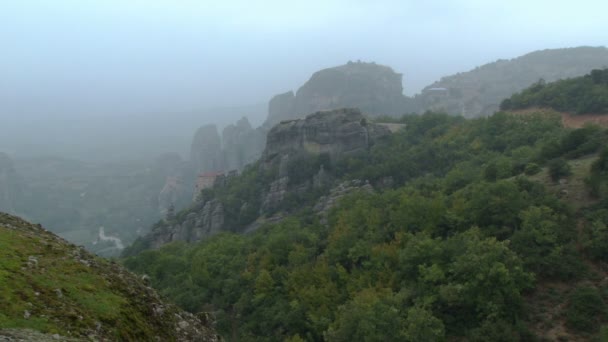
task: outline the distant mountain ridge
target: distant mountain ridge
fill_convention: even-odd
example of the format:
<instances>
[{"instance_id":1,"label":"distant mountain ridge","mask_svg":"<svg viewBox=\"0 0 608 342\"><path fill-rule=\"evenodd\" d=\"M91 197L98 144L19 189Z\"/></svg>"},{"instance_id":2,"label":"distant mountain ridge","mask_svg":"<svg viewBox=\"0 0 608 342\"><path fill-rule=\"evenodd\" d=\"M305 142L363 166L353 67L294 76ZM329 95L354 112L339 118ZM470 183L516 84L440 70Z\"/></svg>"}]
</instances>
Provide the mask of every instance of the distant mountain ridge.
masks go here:
<instances>
[{"instance_id":1,"label":"distant mountain ridge","mask_svg":"<svg viewBox=\"0 0 608 342\"><path fill-rule=\"evenodd\" d=\"M608 67L608 49L604 47L574 47L576 48L550 49L532 52L519 57L507 60L500 60L480 66L470 71L444 77L424 88L420 94L416 95L413 99L418 112L431 111L444 111L450 114L474 117L491 115L498 109L502 100L526 88L541 79L547 82L581 76L588 73L593 69L599 69Z\"/></svg>"}]
</instances>

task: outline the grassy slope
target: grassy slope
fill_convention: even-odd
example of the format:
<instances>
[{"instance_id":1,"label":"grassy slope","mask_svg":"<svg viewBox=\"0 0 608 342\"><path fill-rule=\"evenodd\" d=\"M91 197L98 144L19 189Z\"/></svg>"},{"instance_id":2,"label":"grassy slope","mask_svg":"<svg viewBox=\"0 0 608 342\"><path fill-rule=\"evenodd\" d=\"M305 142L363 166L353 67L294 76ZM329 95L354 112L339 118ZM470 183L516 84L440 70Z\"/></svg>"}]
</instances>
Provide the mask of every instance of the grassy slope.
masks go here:
<instances>
[{"instance_id":1,"label":"grassy slope","mask_svg":"<svg viewBox=\"0 0 608 342\"><path fill-rule=\"evenodd\" d=\"M539 182L545 186L550 191L554 193L564 201L571 205L576 210L589 206L597 202L589 196L589 191L585 184L584 179L589 175L589 171L592 163L598 158L597 154L593 154L569 161L572 174L561 182L556 183L552 181L549 175L548 168L544 168L537 174L529 177L531 180Z\"/></svg>"},{"instance_id":2,"label":"grassy slope","mask_svg":"<svg viewBox=\"0 0 608 342\"><path fill-rule=\"evenodd\" d=\"M177 334L175 327L183 322L201 331L202 335L214 338L212 333L200 324L200 320L183 312L172 305L165 305L154 291L144 285L139 279L116 264L93 256L81 248L68 243L38 226L32 225L15 217L0 213L0 329L15 328L23 329L27 328L45 333L79 337L90 336L97 338L115 340L152 340L158 337L167 342L184 337ZM190 333L184 329L184 334Z\"/></svg>"}]
</instances>

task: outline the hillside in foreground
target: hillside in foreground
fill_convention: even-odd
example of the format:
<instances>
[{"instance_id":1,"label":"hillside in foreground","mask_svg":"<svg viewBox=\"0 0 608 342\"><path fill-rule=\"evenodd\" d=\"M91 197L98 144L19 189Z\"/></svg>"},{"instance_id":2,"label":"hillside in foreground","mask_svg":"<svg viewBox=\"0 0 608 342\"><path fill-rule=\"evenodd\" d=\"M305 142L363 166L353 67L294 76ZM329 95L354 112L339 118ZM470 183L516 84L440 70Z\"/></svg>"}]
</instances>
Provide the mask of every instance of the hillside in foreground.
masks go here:
<instances>
[{"instance_id":1,"label":"hillside in foreground","mask_svg":"<svg viewBox=\"0 0 608 342\"><path fill-rule=\"evenodd\" d=\"M157 293L136 276L132 274L116 263L93 256L82 248L71 244L42 228L7 214L0 213L0 338L11 338L29 341L60 340L81 340L138 341L151 340L174 341L218 341L205 314L197 316L183 311L174 305L163 302Z\"/></svg>"}]
</instances>

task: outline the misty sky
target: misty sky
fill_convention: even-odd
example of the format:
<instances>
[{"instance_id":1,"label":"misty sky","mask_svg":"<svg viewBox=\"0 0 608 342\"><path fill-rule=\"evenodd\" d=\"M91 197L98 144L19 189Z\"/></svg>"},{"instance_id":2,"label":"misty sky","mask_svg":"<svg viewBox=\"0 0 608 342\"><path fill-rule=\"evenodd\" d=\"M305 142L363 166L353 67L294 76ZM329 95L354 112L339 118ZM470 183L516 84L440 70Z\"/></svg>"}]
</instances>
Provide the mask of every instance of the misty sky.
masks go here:
<instances>
[{"instance_id":1,"label":"misty sky","mask_svg":"<svg viewBox=\"0 0 608 342\"><path fill-rule=\"evenodd\" d=\"M127 113L157 113L193 110L199 108L264 103L274 94L297 88L319 69L343 64L349 60L373 61L391 66L404 75L404 91L410 95L442 76L466 70L500 58L512 58L534 50L585 45L607 45L608 22L605 16L608 6L606 1L497 1L475 0L432 1L312 0L300 1L108 0L1 0L0 8L0 118L19 115L121 115Z\"/></svg>"}]
</instances>

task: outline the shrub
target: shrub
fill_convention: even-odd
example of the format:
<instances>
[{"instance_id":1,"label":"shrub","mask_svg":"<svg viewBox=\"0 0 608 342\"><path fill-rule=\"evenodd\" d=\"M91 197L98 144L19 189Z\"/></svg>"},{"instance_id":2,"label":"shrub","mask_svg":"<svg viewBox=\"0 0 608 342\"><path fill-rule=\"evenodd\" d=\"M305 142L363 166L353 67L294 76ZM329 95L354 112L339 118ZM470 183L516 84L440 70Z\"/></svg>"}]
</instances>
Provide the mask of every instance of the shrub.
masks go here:
<instances>
[{"instance_id":1,"label":"shrub","mask_svg":"<svg viewBox=\"0 0 608 342\"><path fill-rule=\"evenodd\" d=\"M568 306L566 310L566 323L569 328L576 331L585 332L595 332L598 328L598 321L602 319L606 312L606 307L599 292L596 288L584 286L576 288L570 296Z\"/></svg>"},{"instance_id":2,"label":"shrub","mask_svg":"<svg viewBox=\"0 0 608 342\"><path fill-rule=\"evenodd\" d=\"M548 163L549 171L550 176L553 181L556 182L561 178L569 176L571 173L571 169L569 165L565 159L561 158L556 158Z\"/></svg>"},{"instance_id":3,"label":"shrub","mask_svg":"<svg viewBox=\"0 0 608 342\"><path fill-rule=\"evenodd\" d=\"M525 168L525 171L524 171L526 175L534 175L540 172L541 169L539 165L535 163L528 163Z\"/></svg>"}]
</instances>

